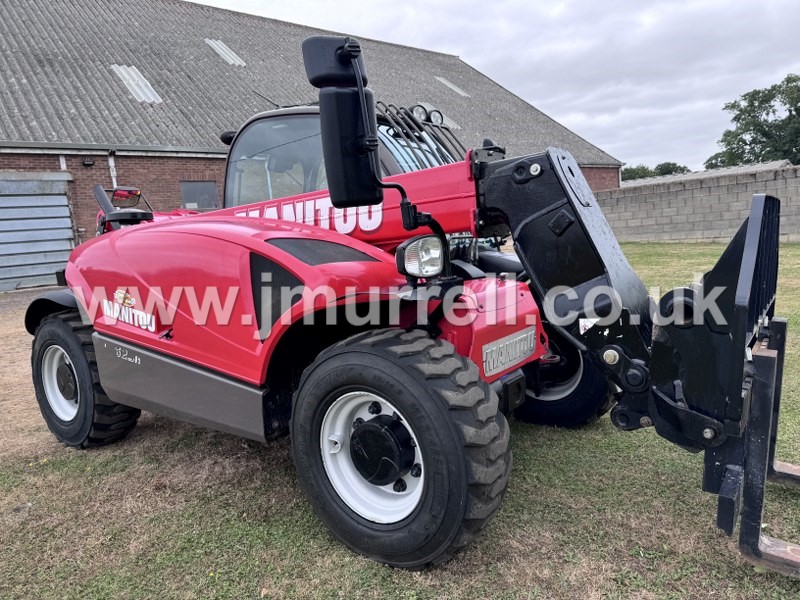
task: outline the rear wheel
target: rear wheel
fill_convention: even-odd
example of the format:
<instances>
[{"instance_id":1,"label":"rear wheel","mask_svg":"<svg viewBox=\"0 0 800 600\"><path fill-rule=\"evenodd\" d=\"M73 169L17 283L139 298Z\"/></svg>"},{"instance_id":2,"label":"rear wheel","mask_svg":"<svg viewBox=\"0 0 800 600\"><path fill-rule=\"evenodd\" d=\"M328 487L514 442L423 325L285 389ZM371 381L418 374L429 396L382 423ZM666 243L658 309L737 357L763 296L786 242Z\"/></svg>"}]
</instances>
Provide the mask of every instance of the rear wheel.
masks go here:
<instances>
[{"instance_id":1,"label":"rear wheel","mask_svg":"<svg viewBox=\"0 0 800 600\"><path fill-rule=\"evenodd\" d=\"M100 384L91 336L92 328L83 324L77 311L67 311L46 317L37 328L32 347L32 370L34 387L40 410L51 432L61 441L69 446L86 447L101 445L119 440L133 430L141 411L114 402L106 396Z\"/></svg>"},{"instance_id":2,"label":"rear wheel","mask_svg":"<svg viewBox=\"0 0 800 600\"><path fill-rule=\"evenodd\" d=\"M576 428L592 423L611 409L614 403L611 385L601 370L583 353L558 334L548 331L551 351L561 358L557 364L542 367L534 365L523 367L528 383L525 402L515 410L515 417L524 422L571 428ZM536 369L542 369L537 375Z\"/></svg>"},{"instance_id":3,"label":"rear wheel","mask_svg":"<svg viewBox=\"0 0 800 600\"><path fill-rule=\"evenodd\" d=\"M299 481L316 512L338 539L357 552L393 566L415 569L442 562L477 536L499 507L509 479L511 464L508 423L498 411L497 395L481 380L475 364L456 353L451 343L431 339L425 332L390 329L358 334L324 351L304 373L295 396L291 428L293 450Z\"/></svg>"}]
</instances>

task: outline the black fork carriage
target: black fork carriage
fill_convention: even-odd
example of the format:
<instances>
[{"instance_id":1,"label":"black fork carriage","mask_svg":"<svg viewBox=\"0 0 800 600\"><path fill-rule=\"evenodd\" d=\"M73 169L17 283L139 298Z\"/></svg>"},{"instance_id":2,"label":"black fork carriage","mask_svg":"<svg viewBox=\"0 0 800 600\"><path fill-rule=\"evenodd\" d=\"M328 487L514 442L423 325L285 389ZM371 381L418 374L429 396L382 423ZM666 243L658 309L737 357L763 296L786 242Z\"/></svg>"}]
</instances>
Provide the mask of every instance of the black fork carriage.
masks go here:
<instances>
[{"instance_id":1,"label":"black fork carriage","mask_svg":"<svg viewBox=\"0 0 800 600\"><path fill-rule=\"evenodd\" d=\"M699 409L724 426L719 442L713 437L705 448L703 490L718 495L717 525L731 537L739 521L739 549L749 561L766 568L794 576L800 576L800 546L762 534L762 521L767 479L794 486L800 485L800 468L776 460L776 452L787 329L787 320L774 317L777 282L780 201L772 196L755 195L752 202L751 212L715 267L702 281L705 293L715 286L725 290L718 303L728 326L714 331L710 323L682 330L667 328L675 348L682 344L703 343L714 335L724 359L713 362L708 359L683 366L697 370L696 377L711 375L725 385Z\"/></svg>"},{"instance_id":2,"label":"black fork carriage","mask_svg":"<svg viewBox=\"0 0 800 600\"><path fill-rule=\"evenodd\" d=\"M741 393L741 429L719 446L706 450L704 490L719 494L717 525L732 536L739 519L739 549L750 562L790 575L800 576L800 545L773 538L761 533L766 481L770 480L795 487L800 486L800 467L776 460L776 447L780 410L787 327L786 319L774 317L778 256L779 200L768 196L758 195L753 198L751 215L731 244L741 247L741 266L736 283L732 342L740 350L731 356L729 394Z\"/></svg>"},{"instance_id":3,"label":"black fork carriage","mask_svg":"<svg viewBox=\"0 0 800 600\"><path fill-rule=\"evenodd\" d=\"M703 490L719 495L717 525L731 536L739 522L739 545L747 560L789 575L800 576L800 546L761 534L766 480L797 486L800 481L800 468L775 459L787 325L786 320L774 316L777 285L780 201L772 196L754 195L750 213L712 270L693 286L671 290L656 304L631 268L572 156L560 150L550 149L541 155L505 160L477 151L474 158L483 221L491 225L493 214L507 215L517 252L550 323L589 355L618 387L617 403L610 416L615 425L624 431L653 426L661 436L692 452L705 451ZM569 291L558 291L566 282Z\"/></svg>"}]
</instances>

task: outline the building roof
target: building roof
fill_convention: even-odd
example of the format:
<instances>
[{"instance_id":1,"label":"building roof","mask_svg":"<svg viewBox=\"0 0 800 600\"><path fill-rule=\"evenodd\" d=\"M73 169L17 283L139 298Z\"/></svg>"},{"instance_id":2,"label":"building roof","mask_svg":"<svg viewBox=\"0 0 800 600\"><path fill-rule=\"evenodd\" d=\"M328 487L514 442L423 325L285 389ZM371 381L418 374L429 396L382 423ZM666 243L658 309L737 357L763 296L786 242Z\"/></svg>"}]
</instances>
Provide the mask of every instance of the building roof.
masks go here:
<instances>
[{"instance_id":1,"label":"building roof","mask_svg":"<svg viewBox=\"0 0 800 600\"><path fill-rule=\"evenodd\" d=\"M774 171L792 166L792 163L788 160L777 160L771 162L750 164L719 168L682 174L677 174L628 180L621 181L621 187L625 188L666 183L675 183L698 179L702 179L719 177L731 175L743 175L767 171Z\"/></svg>"},{"instance_id":2,"label":"building roof","mask_svg":"<svg viewBox=\"0 0 800 600\"><path fill-rule=\"evenodd\" d=\"M0 4L0 145L85 145L224 152L218 133L237 128L254 113L272 108L270 101L284 106L314 102L318 93L307 83L301 55L301 41L310 35L331 32L177 0L16 0ZM478 145L489 136L513 154L536 152L552 145L568 148L582 165L620 166L620 162L561 125L454 56L372 40L362 39L371 86L379 99L407 107L420 102L437 108L461 129L456 133L468 145Z\"/></svg>"}]
</instances>

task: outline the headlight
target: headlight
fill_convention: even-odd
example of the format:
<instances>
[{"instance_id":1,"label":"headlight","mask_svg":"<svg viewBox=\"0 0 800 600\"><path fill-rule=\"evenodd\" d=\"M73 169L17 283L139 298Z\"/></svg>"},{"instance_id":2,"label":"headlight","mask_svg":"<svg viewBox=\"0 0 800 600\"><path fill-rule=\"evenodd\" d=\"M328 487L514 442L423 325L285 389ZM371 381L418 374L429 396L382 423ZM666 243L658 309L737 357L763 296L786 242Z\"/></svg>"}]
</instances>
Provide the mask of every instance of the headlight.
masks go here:
<instances>
[{"instance_id":1,"label":"headlight","mask_svg":"<svg viewBox=\"0 0 800 600\"><path fill-rule=\"evenodd\" d=\"M398 271L402 274L407 276L429 278L439 274L442 270L444 258L442 242L439 237L430 235L413 237L397 247L396 258Z\"/></svg>"},{"instance_id":2,"label":"headlight","mask_svg":"<svg viewBox=\"0 0 800 600\"><path fill-rule=\"evenodd\" d=\"M443 125L444 119L443 114L438 110L433 110L429 112L429 118L431 123L435 125Z\"/></svg>"},{"instance_id":3,"label":"headlight","mask_svg":"<svg viewBox=\"0 0 800 600\"><path fill-rule=\"evenodd\" d=\"M428 119L428 111L421 105L417 104L412 107L411 111L413 115L418 121L423 122Z\"/></svg>"}]
</instances>

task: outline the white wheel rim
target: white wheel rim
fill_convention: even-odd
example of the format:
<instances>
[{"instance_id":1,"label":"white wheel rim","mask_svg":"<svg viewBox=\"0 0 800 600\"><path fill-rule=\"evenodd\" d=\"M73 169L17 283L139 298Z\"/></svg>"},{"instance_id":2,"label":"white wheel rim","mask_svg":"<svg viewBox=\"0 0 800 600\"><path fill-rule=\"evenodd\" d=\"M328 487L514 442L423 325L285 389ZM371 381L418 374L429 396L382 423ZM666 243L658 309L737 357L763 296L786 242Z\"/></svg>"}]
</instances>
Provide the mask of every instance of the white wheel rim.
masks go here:
<instances>
[{"instance_id":1,"label":"white wheel rim","mask_svg":"<svg viewBox=\"0 0 800 600\"><path fill-rule=\"evenodd\" d=\"M583 373L584 366L582 353L578 353L579 360L578 367L575 373L564 382L546 387L542 387L539 394L534 394L530 389L525 393L530 397L540 401L549 402L557 401L566 397L577 389L580 383Z\"/></svg>"},{"instance_id":2,"label":"white wheel rim","mask_svg":"<svg viewBox=\"0 0 800 600\"><path fill-rule=\"evenodd\" d=\"M328 409L323 419L320 434L320 445L323 464L330 483L340 498L358 515L372 522L384 524L395 523L405 518L413 512L419 503L422 496L426 472L418 442L414 450L414 463L422 468L419 478L409 473L402 477L406 487L404 491L395 491L395 484L381 486L371 484L359 473L350 456L350 440L353 424L358 418L368 421L376 416L368 410L371 404L379 403L383 415L397 414L415 442L419 440L401 412L387 400L366 391L348 392L336 399Z\"/></svg>"},{"instance_id":3,"label":"white wheel rim","mask_svg":"<svg viewBox=\"0 0 800 600\"><path fill-rule=\"evenodd\" d=\"M72 421L77 414L80 402L80 396L77 375L68 355L60 346L52 345L47 348L42 356L41 367L43 388L49 405L59 419L66 422ZM64 381L65 369L68 369L71 374L74 392L67 397L64 393Z\"/></svg>"}]
</instances>

